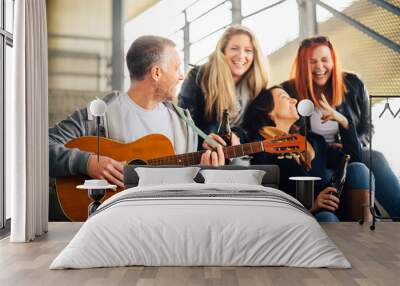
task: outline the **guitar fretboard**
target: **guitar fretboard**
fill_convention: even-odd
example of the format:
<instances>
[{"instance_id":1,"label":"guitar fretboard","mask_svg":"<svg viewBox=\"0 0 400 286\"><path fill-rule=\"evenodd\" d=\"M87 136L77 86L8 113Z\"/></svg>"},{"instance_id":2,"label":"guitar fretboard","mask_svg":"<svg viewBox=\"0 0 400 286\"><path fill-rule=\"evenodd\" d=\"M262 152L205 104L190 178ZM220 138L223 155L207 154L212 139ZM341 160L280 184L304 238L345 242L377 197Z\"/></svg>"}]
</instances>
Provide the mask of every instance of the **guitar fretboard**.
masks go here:
<instances>
[{"instance_id":1,"label":"guitar fretboard","mask_svg":"<svg viewBox=\"0 0 400 286\"><path fill-rule=\"evenodd\" d=\"M206 151L205 150L201 151L171 156L162 157L149 160L146 162L150 165L179 165L188 166L198 164L200 163L202 154ZM260 152L264 151L263 142L261 141L259 142L255 142L249 143L233 146L224 147L223 150L225 158L229 159L243 156Z\"/></svg>"}]
</instances>

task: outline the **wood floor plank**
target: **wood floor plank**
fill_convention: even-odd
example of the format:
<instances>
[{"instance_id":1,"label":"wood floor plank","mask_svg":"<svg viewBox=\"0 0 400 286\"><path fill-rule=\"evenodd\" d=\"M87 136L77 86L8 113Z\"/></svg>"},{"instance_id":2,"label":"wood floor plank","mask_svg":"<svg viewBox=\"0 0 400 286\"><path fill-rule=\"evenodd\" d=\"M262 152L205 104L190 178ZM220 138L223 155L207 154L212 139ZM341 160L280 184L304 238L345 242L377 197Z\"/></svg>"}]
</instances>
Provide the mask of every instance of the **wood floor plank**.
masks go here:
<instances>
[{"instance_id":1,"label":"wood floor plank","mask_svg":"<svg viewBox=\"0 0 400 286\"><path fill-rule=\"evenodd\" d=\"M378 224L375 231L370 231L367 225L360 226L356 223L323 224L323 228L351 262L353 269L315 269L280 267L145 267L141 266L74 270L62 270L52 271L48 269L51 262L66 245L80 228L81 223L51 223L49 227L49 233L31 243L9 243L7 239L0 240L0 286L33 285L69 286L76 285L125 285L148 286L178 286L183 285L206 286L225 285L234 286L297 285L315 286L324 285L384 286L399 285L398 278L400 271L400 223L385 222Z\"/></svg>"}]
</instances>

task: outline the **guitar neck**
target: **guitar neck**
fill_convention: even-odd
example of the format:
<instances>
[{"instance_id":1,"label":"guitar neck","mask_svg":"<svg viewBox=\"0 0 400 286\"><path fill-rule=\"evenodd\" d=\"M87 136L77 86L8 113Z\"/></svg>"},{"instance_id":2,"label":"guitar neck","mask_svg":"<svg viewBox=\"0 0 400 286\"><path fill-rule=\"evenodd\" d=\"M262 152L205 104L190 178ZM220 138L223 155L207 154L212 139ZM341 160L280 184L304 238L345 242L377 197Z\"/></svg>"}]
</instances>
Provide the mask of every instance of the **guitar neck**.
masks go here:
<instances>
[{"instance_id":1,"label":"guitar neck","mask_svg":"<svg viewBox=\"0 0 400 286\"><path fill-rule=\"evenodd\" d=\"M149 160L146 162L150 165L182 165L187 166L199 164L201 160L201 157L205 150L201 151L171 156L162 157ZM255 142L249 143L233 146L223 147L224 156L228 159L239 157L256 153L264 151L263 141L258 141L260 142Z\"/></svg>"}]
</instances>

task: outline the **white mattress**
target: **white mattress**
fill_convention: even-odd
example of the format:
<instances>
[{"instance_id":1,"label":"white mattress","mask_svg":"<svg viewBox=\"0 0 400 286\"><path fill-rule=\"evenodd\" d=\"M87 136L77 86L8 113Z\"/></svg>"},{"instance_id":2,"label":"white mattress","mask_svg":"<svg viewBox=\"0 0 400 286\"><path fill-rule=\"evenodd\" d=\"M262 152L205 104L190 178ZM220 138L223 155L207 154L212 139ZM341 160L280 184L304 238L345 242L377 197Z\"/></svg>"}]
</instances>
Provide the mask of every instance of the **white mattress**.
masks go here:
<instances>
[{"instance_id":1,"label":"white mattress","mask_svg":"<svg viewBox=\"0 0 400 286\"><path fill-rule=\"evenodd\" d=\"M104 267L136 265L155 266L204 266L208 265L221 266L280 266L350 268L350 264L341 252L330 239L317 222L306 210L301 208L295 199L278 190L259 186L224 184L181 184L172 185L131 188L115 195L102 204L97 213L87 220L72 240L51 264L50 269ZM173 196L158 197L153 194L165 194L172 190L180 190ZM258 191L258 196L252 194L251 190ZM204 195L191 197L190 193Z\"/></svg>"}]
</instances>

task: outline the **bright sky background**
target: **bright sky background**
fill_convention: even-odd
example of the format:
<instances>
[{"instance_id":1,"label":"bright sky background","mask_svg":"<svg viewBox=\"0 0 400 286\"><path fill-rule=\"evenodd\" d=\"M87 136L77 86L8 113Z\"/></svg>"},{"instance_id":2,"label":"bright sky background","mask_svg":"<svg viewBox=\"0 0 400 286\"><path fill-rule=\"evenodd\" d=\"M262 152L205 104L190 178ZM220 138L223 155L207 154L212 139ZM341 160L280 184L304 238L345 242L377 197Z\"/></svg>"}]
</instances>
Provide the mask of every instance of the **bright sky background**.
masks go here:
<instances>
[{"instance_id":1,"label":"bright sky background","mask_svg":"<svg viewBox=\"0 0 400 286\"><path fill-rule=\"evenodd\" d=\"M163 0L125 25L125 50L127 50L132 41L141 35L150 34L168 37L175 41L178 49L183 49L183 32L178 30L184 26L184 17L182 11L188 7L188 20L190 21L216 5L223 3L215 10L193 22L190 26L191 55L190 63L196 64L205 62L215 46L222 33L223 29L204 39L199 41L204 36L231 23L231 4L222 0ZM267 55L282 47L288 42L294 40L298 35L299 26L298 19L298 9L296 0L288 0L284 3L243 20L242 24L250 28L256 34L265 55ZM373 120L376 131L373 141L374 148L383 152L387 158L400 158L400 150L392 149L393 141L387 138L393 138L393 130L399 129L394 125L399 124L400 118L394 119L386 115L380 119L377 118L384 106L380 104L376 104L373 109ZM278 1L276 0L242 0L242 13L244 17ZM324 0L324 3L332 6L337 10L341 11L357 0ZM328 11L317 6L317 22L325 21L332 16ZM391 160L391 164L397 174L400 175L400 160ZM400 99L393 103L396 112L400 107ZM183 63L183 51L180 56ZM130 84L127 78L126 87Z\"/></svg>"},{"instance_id":2,"label":"bright sky background","mask_svg":"<svg viewBox=\"0 0 400 286\"><path fill-rule=\"evenodd\" d=\"M372 112L372 121L375 128L375 132L373 136L372 145L373 148L382 152L388 160L393 170L394 170L398 177L400 177L400 150L395 147L399 146L400 138L399 131L398 133L400 122L400 112L395 119L389 112L385 111L380 119L379 116L384 110L386 101L374 104ZM390 107L395 115L400 109L400 97L395 99L390 99L389 101Z\"/></svg>"}]
</instances>

